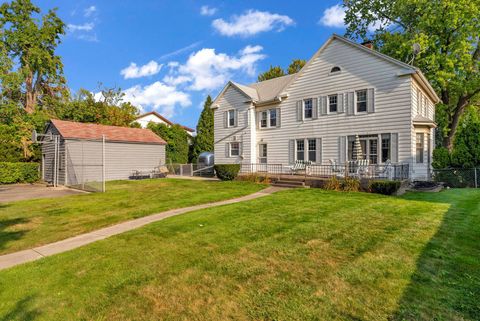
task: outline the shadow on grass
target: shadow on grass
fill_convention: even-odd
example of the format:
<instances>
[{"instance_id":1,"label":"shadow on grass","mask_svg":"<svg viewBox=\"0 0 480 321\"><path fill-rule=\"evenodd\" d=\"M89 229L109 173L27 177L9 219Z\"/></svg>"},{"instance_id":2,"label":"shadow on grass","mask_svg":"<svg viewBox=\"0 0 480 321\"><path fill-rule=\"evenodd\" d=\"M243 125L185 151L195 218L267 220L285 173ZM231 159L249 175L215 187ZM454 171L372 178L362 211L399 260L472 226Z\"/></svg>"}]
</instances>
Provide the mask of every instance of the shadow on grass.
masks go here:
<instances>
[{"instance_id":1,"label":"shadow on grass","mask_svg":"<svg viewBox=\"0 0 480 321\"><path fill-rule=\"evenodd\" d=\"M6 231L9 227L14 226L20 224L28 223L30 221L25 218L13 218L15 219L10 219L0 220L0 250L4 249L6 244L8 242L20 239L27 231L28 230L12 231Z\"/></svg>"},{"instance_id":2,"label":"shadow on grass","mask_svg":"<svg viewBox=\"0 0 480 321\"><path fill-rule=\"evenodd\" d=\"M32 307L34 297L31 295L15 303L12 309L5 314L0 317L0 321L10 321L14 320L29 321L34 320L40 316L40 311Z\"/></svg>"},{"instance_id":3,"label":"shadow on grass","mask_svg":"<svg viewBox=\"0 0 480 321\"><path fill-rule=\"evenodd\" d=\"M480 320L480 190L466 190L463 196L457 191L452 191L452 197L445 198L447 192L428 195L408 195L404 198L432 202L449 203L450 207L443 219L442 223L437 232L424 249L417 262L417 268L411 279L410 283L402 297L397 311L388 320Z\"/></svg>"}]
</instances>

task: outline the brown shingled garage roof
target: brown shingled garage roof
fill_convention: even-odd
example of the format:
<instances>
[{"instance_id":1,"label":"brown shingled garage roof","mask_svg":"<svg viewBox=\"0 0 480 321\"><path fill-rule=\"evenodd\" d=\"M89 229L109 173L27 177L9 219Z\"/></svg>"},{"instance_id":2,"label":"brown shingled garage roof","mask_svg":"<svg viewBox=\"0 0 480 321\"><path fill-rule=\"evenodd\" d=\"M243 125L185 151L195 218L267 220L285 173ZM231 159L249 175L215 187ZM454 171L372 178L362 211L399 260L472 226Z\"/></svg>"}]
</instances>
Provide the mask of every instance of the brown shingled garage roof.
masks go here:
<instances>
[{"instance_id":1,"label":"brown shingled garage roof","mask_svg":"<svg viewBox=\"0 0 480 321\"><path fill-rule=\"evenodd\" d=\"M51 122L55 128L59 131L60 135L65 139L101 140L104 134L107 141L128 142L138 143L161 144L165 145L167 143L164 140L148 129L134 128L114 126L103 125L88 123L82 123L69 121L57 120L53 119Z\"/></svg>"}]
</instances>

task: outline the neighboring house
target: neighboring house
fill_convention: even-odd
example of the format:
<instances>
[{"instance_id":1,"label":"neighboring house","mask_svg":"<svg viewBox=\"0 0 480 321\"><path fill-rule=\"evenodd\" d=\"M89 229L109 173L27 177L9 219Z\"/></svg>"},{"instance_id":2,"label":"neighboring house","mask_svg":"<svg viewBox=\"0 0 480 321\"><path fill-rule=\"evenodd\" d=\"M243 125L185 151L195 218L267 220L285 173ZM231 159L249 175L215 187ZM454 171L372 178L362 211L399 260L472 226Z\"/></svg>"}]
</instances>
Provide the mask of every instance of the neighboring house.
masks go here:
<instances>
[{"instance_id":1,"label":"neighboring house","mask_svg":"<svg viewBox=\"0 0 480 321\"><path fill-rule=\"evenodd\" d=\"M151 131L147 129L131 128L56 120L51 120L46 127L45 134L42 139L42 177L45 182L52 183L56 180L56 185L77 185L83 182L102 180L103 163L105 165L105 180L128 179L134 171L151 171L161 165L165 164L165 148L166 142ZM105 140L105 145L103 145L103 136Z\"/></svg>"},{"instance_id":2,"label":"neighboring house","mask_svg":"<svg viewBox=\"0 0 480 321\"><path fill-rule=\"evenodd\" d=\"M138 122L142 128L147 128L148 124L151 122L156 124L160 124L162 123L168 125L166 126L171 126L175 124L173 123L158 113L154 111L153 111L140 115L134 122ZM180 126L186 131L188 135L193 136L195 131L194 129L181 125Z\"/></svg>"},{"instance_id":3,"label":"neighboring house","mask_svg":"<svg viewBox=\"0 0 480 321\"><path fill-rule=\"evenodd\" d=\"M355 136L359 135L363 152L371 164L382 164L386 162L410 164L410 177L416 179L428 178L434 141L434 130L435 104L439 102L438 97L420 70L376 51L337 35L332 35L298 73L244 86L230 81L211 105L214 110L215 162L219 164L228 163L261 163L291 165L297 160L309 160L316 164L330 164L329 160L344 163L352 158Z\"/></svg>"}]
</instances>

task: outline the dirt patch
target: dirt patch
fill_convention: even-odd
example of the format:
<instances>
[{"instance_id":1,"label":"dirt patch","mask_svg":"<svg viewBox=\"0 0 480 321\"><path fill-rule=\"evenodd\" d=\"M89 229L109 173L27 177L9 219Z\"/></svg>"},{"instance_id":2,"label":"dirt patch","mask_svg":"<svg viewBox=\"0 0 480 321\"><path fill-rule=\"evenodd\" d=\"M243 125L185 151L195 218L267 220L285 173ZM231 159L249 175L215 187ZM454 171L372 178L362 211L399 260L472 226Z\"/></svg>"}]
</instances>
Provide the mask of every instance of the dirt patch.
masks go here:
<instances>
[{"instance_id":1,"label":"dirt patch","mask_svg":"<svg viewBox=\"0 0 480 321\"><path fill-rule=\"evenodd\" d=\"M22 200L34 199L43 198L50 198L61 197L69 195L81 194L85 192L62 187L47 187L46 185L38 184L15 184L13 185L6 185L0 186L0 203L12 202Z\"/></svg>"}]
</instances>

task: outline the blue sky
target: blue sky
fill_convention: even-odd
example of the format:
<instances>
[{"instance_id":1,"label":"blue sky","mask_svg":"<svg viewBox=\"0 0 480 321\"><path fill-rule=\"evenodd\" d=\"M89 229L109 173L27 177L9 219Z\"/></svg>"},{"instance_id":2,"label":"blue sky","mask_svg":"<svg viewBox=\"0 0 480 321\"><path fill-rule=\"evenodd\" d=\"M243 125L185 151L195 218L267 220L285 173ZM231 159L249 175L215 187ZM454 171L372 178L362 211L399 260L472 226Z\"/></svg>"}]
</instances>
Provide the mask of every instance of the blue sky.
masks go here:
<instances>
[{"instance_id":1,"label":"blue sky","mask_svg":"<svg viewBox=\"0 0 480 321\"><path fill-rule=\"evenodd\" d=\"M68 24L68 31L57 51L63 58L64 68L70 88L75 91L82 87L94 92L98 92L98 82L107 87L116 86L125 91L125 97L144 111L155 110L176 122L195 128L205 97L209 94L215 97L229 79L242 83L254 82L258 73L267 69L271 64L286 67L293 58L309 59L332 33L344 33L343 13L338 1L246 1L207 1L177 0L173 1L137 0L102 1L98 0L64 1L32 0L43 9L57 7L59 16Z\"/></svg>"}]
</instances>

